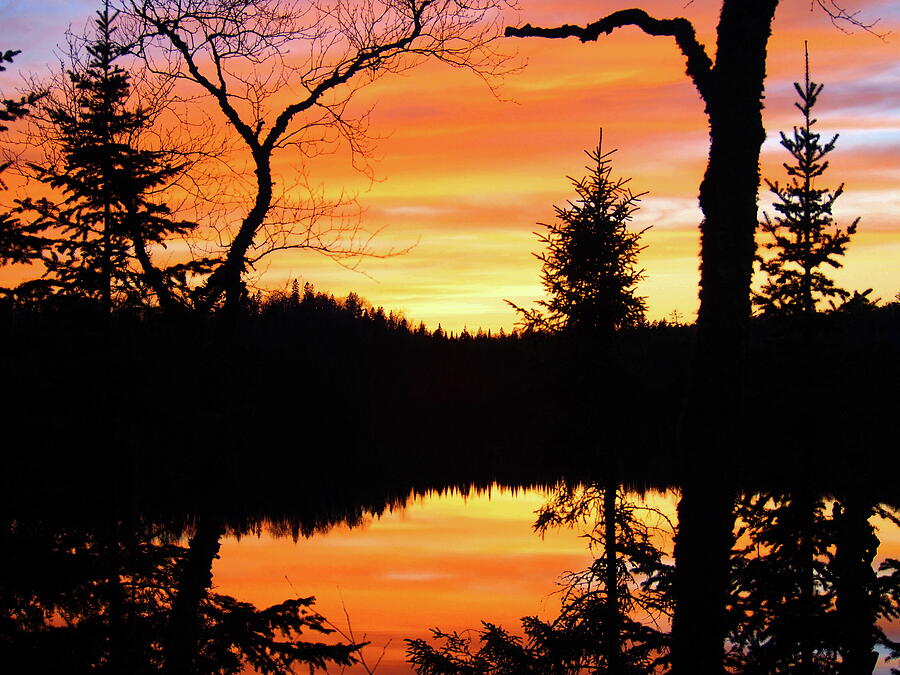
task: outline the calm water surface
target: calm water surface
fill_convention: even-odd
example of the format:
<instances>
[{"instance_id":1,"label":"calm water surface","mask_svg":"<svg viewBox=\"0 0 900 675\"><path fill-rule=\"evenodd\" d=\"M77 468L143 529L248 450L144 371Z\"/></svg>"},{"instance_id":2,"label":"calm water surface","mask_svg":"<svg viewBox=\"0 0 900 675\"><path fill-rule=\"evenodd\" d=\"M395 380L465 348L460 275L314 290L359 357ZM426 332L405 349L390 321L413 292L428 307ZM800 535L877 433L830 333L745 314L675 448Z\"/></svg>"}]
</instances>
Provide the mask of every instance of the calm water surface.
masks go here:
<instances>
[{"instance_id":1,"label":"calm water surface","mask_svg":"<svg viewBox=\"0 0 900 675\"><path fill-rule=\"evenodd\" d=\"M429 628L438 627L445 631L477 631L482 619L521 633L519 618L530 614L549 620L559 611L559 578L562 573L587 567L592 559L584 535L585 527L549 529L542 537L534 531L535 513L547 500L546 490L494 488L465 495L456 492L427 494L379 516L366 516L358 526L338 525L309 537L276 536L264 528L257 534L226 537L214 567L214 590L265 607L291 597L315 595L317 609L349 638L372 642L363 652L367 666L385 675L413 672L405 660L406 638L430 637ZM875 518L881 543L878 560L900 557L900 531L890 523ZM635 502L658 509L674 521L678 495L671 492L634 495ZM348 669L332 668L333 672L366 673L366 667L359 665ZM661 533L661 545L671 553L671 538ZM900 640L900 625L888 628L890 637ZM888 675L890 668L882 663L875 673Z\"/></svg>"},{"instance_id":2,"label":"calm water surface","mask_svg":"<svg viewBox=\"0 0 900 675\"><path fill-rule=\"evenodd\" d=\"M213 570L216 590L263 607L297 595L315 595L317 609L345 633L349 623L355 637L373 642L363 653L370 665L384 653L377 673L412 673L405 661L405 638L428 637L430 627L459 631L479 628L481 619L515 628L523 615L553 616L560 608L556 580L563 571L581 569L592 560L580 530L554 529L541 538L534 530L535 511L545 502L546 495L536 490L493 489L464 496L456 492L413 498L406 507L369 517L358 527L339 525L308 538L277 537L264 530L259 536L226 537ZM674 501L660 496L659 500L674 509ZM365 673L361 665L345 672Z\"/></svg>"},{"instance_id":3,"label":"calm water surface","mask_svg":"<svg viewBox=\"0 0 900 675\"><path fill-rule=\"evenodd\" d=\"M227 595L261 609L297 598L316 596L314 609L326 617L337 633L329 637L336 642L371 642L362 652L366 664L329 672L396 674L413 672L406 662L406 639L430 637L429 628L477 634L483 619L521 635L520 617L554 618L560 612L560 575L588 568L593 558L584 535L594 522L548 529L542 536L535 531L536 512L553 496L551 488L450 488L441 492L412 493L409 488L379 491L343 483L313 494L309 490L257 509L146 517L134 512L126 518L101 510L85 518L55 510L53 516L38 514L7 517L2 534L6 551L0 596L12 618L8 645L26 657L47 659L51 648L60 664L75 659L89 666L115 659L137 663L150 672L157 672L180 616L171 601L194 588L207 622ZM678 497L676 491L627 494L619 490L620 500L637 508L638 519L652 527L653 544L664 553L664 562L671 563L672 534ZM888 558L900 559L900 527L879 517L870 518L880 542L874 568ZM827 525L836 523L834 501L817 507ZM900 622L884 626L890 638L900 642ZM804 523L805 499L793 513ZM301 639L318 642L322 636L305 631ZM876 673L887 675L891 670L881 659Z\"/></svg>"}]
</instances>

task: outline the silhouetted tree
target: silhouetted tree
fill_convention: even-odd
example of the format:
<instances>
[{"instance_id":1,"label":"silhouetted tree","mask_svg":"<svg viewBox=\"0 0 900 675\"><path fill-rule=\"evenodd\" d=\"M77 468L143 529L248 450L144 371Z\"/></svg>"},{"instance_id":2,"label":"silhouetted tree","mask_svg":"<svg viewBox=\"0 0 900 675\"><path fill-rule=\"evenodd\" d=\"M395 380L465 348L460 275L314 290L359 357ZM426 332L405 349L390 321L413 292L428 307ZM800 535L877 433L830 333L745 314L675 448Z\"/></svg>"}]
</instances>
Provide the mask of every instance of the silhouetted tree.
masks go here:
<instances>
[{"instance_id":1,"label":"silhouetted tree","mask_svg":"<svg viewBox=\"0 0 900 675\"><path fill-rule=\"evenodd\" d=\"M45 162L29 164L37 179L62 193L61 200L27 198L18 202L18 214L33 216L32 221L20 224L17 234L28 247L21 255L41 263L45 271L40 279L23 284L16 292L24 296L71 295L97 300L108 310L119 304L148 305L154 295L159 304L170 308L178 302L175 290L189 269L205 263L200 261L161 270L153 263L149 247L163 243L169 236L187 234L196 224L172 219L169 207L157 202L157 192L176 178L185 167L164 150L141 149L140 137L153 123L153 115L143 107L129 107L131 87L128 73L116 63L124 49L114 41L115 19L107 2L97 14L94 39L86 44L87 63L80 68L73 54L73 67L68 73L70 87L47 97L41 107L42 125L39 129L48 145Z\"/></svg>"},{"instance_id":2,"label":"silhouetted tree","mask_svg":"<svg viewBox=\"0 0 900 675\"><path fill-rule=\"evenodd\" d=\"M537 235L547 250L534 255L542 262L541 280L549 299L537 301L538 308L528 310L507 301L522 317L521 322L526 330L599 334L635 327L643 323L646 307L645 299L636 295L637 284L643 277L643 270L637 269L637 256L644 249L639 244L640 236L650 228L630 233L627 228L642 194L634 195L627 185L629 179L613 178L610 156L616 151L602 152L602 134L597 149L586 153L593 163L587 167L589 175L581 179L570 178L577 194L577 201L569 201L566 207L555 207L557 222L543 225L548 232Z\"/></svg>"},{"instance_id":3,"label":"silhouetted tree","mask_svg":"<svg viewBox=\"0 0 900 675\"><path fill-rule=\"evenodd\" d=\"M833 204L843 192L843 183L835 191L815 185L829 166L827 156L834 150L838 134L825 143L813 128L817 120L812 117L812 111L824 86L810 80L807 53L804 83L793 83L800 100L795 104L803 116L803 125L794 128L791 138L781 131L781 145L791 154L792 162L783 164L791 181L785 185L767 179L766 183L776 199L773 207L777 213L773 220L766 212L759 228L769 237L761 246L774 254L768 257L760 257L760 270L767 275L767 281L752 301L766 314L809 315L815 313L820 302L834 298L845 300L851 295L839 287L819 269L824 265L840 268L837 256L843 255L851 237L857 231L858 217L844 231L835 225L832 215Z\"/></svg>"},{"instance_id":4,"label":"silhouetted tree","mask_svg":"<svg viewBox=\"0 0 900 675\"><path fill-rule=\"evenodd\" d=\"M194 103L205 94L247 154L253 174L242 215L232 229L219 230L225 246L222 260L203 284L203 305L211 309L223 304L234 311L245 297L244 276L248 269L270 252L292 248L314 250L339 260L370 253L357 221L342 219L347 201L331 204L312 195L310 204L292 207L285 200L291 195L277 192L272 160L287 149L305 158L329 151L341 140L349 145L358 164L364 164L368 151L365 115L354 119L349 105L355 91L384 73L409 69L421 56L432 57L456 67L466 67L488 77L503 70L503 61L492 48L496 31L490 20L506 0L366 0L357 4L341 0L328 7L272 0L156 0L116 0L116 4L130 19L135 50L157 74L179 84Z\"/></svg>"}]
</instances>

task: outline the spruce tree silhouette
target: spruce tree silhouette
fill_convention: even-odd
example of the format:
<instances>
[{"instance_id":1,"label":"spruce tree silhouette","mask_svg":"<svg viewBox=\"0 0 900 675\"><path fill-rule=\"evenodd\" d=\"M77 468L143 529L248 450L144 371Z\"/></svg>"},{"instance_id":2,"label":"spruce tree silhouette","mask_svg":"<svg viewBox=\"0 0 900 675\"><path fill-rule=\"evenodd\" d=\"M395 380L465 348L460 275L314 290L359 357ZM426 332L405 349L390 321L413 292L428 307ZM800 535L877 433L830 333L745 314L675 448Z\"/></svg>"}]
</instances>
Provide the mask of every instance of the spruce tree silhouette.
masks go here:
<instances>
[{"instance_id":1,"label":"spruce tree silhouette","mask_svg":"<svg viewBox=\"0 0 900 675\"><path fill-rule=\"evenodd\" d=\"M843 192L844 184L833 190L816 186L817 181L829 167L827 157L834 149L838 133L825 143L813 127L817 121L811 115L824 86L810 80L808 51L806 51L805 82L793 84L800 99L795 105L803 116L803 125L794 128L790 137L781 131L780 144L791 154L792 162L783 164L791 182L784 185L767 179L766 183L776 199L773 207L777 213L773 220L766 212L759 228L767 237L761 247L773 253L767 257L759 256L761 270L768 278L759 293L754 293L753 302L765 314L800 315L808 316L815 313L820 303L830 299L846 300L851 294L839 287L819 269L824 265L839 269L842 265L836 257L843 255L852 235L856 233L859 217L843 230L835 224L832 215L834 203Z\"/></svg>"},{"instance_id":2,"label":"spruce tree silhouette","mask_svg":"<svg viewBox=\"0 0 900 675\"><path fill-rule=\"evenodd\" d=\"M148 109L129 107L131 88L129 74L115 62L125 51L114 39L116 17L106 2L94 21L94 39L86 44L87 65L69 70L70 87L47 97L41 105L44 124L40 128L51 147L44 162L29 164L36 178L61 193L60 200L27 198L18 202L17 213L33 217L30 222L21 224L17 233L28 250L19 253L43 266L43 276L20 286L15 292L22 297L72 296L96 300L107 312L119 305L148 305L154 302L171 309L177 302L176 289L186 283L186 272L205 268L209 261L202 259L160 270L153 262L148 247L163 244L168 237L188 233L196 224L173 219L168 206L155 202L155 193L175 179L185 166L164 149L152 150L140 148L141 136L154 121Z\"/></svg>"},{"instance_id":3,"label":"spruce tree silhouette","mask_svg":"<svg viewBox=\"0 0 900 675\"><path fill-rule=\"evenodd\" d=\"M601 138L596 149L585 153L593 163L586 168L591 172L582 179L570 178L578 198L563 207L554 207L558 221L543 225L548 231L537 235L547 250L534 255L542 262L541 281L549 299L537 301L538 308L528 310L507 301L521 316L520 323L525 330L573 333L581 335L609 334L615 331L640 326L645 320L646 300L636 295L636 286L643 277L643 270L637 269L637 256L645 248L639 245L640 238L649 228L629 233L627 226L643 193L635 195L627 186L629 179L612 178L611 156L616 151L603 152Z\"/></svg>"}]
</instances>

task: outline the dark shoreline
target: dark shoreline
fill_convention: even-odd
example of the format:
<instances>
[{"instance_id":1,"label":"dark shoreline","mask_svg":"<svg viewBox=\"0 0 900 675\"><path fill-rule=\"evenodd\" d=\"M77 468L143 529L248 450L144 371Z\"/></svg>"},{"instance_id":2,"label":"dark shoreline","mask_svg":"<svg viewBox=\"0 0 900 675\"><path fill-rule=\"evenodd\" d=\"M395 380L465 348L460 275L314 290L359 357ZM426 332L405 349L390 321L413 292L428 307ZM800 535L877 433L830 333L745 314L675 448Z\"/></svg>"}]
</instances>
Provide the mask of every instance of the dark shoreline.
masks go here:
<instances>
[{"instance_id":1,"label":"dark shoreline","mask_svg":"<svg viewBox=\"0 0 900 675\"><path fill-rule=\"evenodd\" d=\"M347 316L337 305L318 309L275 308L230 324L190 316L180 320L127 316L109 318L68 313L4 312L0 317L2 379L5 383L3 510L108 500L111 491L142 509L228 508L235 499L247 507L292 503L298 490L322 495L349 488L397 495L456 485L550 485L563 478L577 481L605 475L612 460L623 483L650 488L676 487L683 478L675 446L689 381L693 327L654 324L604 342L540 336L447 336L414 329L392 317ZM729 465L742 489L793 488L802 480L825 492L862 488L884 500L897 500L896 480L900 462L890 441L900 386L900 307L896 304L853 315L825 315L801 332L791 322L753 321L748 349L746 427L722 442L723 465L703 468L709 481Z\"/></svg>"}]
</instances>

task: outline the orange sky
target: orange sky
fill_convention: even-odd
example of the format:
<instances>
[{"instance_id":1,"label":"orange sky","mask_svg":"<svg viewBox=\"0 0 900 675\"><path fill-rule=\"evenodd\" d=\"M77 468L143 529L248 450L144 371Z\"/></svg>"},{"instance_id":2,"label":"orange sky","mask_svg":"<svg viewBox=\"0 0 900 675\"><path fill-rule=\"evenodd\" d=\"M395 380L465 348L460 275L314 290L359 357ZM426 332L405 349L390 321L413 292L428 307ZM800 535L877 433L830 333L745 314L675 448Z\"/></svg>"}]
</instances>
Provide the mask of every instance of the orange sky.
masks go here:
<instances>
[{"instance_id":1,"label":"orange sky","mask_svg":"<svg viewBox=\"0 0 900 675\"><path fill-rule=\"evenodd\" d=\"M567 175L582 176L586 159L582 152L595 144L601 126L607 148L616 148L614 174L631 178L634 191L650 191L634 221L636 229L652 225L641 261L648 276L639 289L648 299L651 318L662 318L675 309L690 319L696 309L698 190L707 152L706 124L699 99L684 73L683 59L670 38L651 38L634 29L622 29L596 43L581 44L576 40L507 40L506 50L516 52L528 66L504 79L499 101L473 74L433 63L381 79L359 96L359 105L375 104L371 132L384 138L377 144L376 184L355 173L344 155L313 160L308 167L310 180L330 193L358 191L368 229L385 228L373 244L376 252L414 247L402 256L363 260L358 273L343 268L316 254L291 252L272 257L262 271L261 285L279 288L295 277L340 296L354 290L374 304L404 311L410 319L449 329L512 327L516 317L503 298L525 305L540 296L539 263L530 254L537 249L536 223L551 220L554 206L573 196ZM894 217L900 205L900 11L895 4L876 0L846 0L850 8L881 19L879 30L895 32L884 41L860 31L844 35L806 0L783 0L777 16L769 59L766 120L769 136L763 155L763 175L777 179L786 154L777 142L777 131L798 122L791 83L802 78L804 39L809 40L813 79L827 85L816 111L822 133L841 132L825 184L847 184L835 212L840 223L863 217L836 279L850 289L875 288L875 295L887 300L900 290L900 226ZM19 62L35 69L45 57L48 40L66 19L80 25L94 3L41 0L15 10L6 27L37 47ZM524 0L509 22L542 25L588 22L624 5L610 0L566 2ZM694 21L700 38L712 53L718 0L652 0L640 4L659 17L684 15Z\"/></svg>"},{"instance_id":2,"label":"orange sky","mask_svg":"<svg viewBox=\"0 0 900 675\"><path fill-rule=\"evenodd\" d=\"M675 309L690 317L696 309L698 209L695 198L707 157L707 130L699 99L683 72L683 59L669 38L651 38L629 28L595 43L582 44L575 40L516 40L511 46L529 63L522 72L507 77L500 94L513 102L500 102L472 75L433 64L381 81L366 94L375 103L374 129L390 136L379 144L378 183L361 195L371 227L388 226L377 241L383 248L417 245L401 257L362 262L370 279L307 256L286 256L268 269L272 279L298 275L340 295L354 289L374 303L403 309L412 318L458 330L464 325L509 328L516 319L503 298L525 305L540 295L535 224L552 218L552 207L573 195L566 175L583 176L584 150L595 144L601 126L607 148L618 148L613 173L631 178L635 191L650 191L634 221L636 229L652 225L641 261L648 275L640 290L648 299L651 317L660 318ZM860 230L845 258L845 269L836 275L848 288L874 288L878 296L889 300L900 288L900 224L893 218L900 205L900 66L900 36L883 41L865 33L843 35L805 1L786 2L779 11L770 56L766 123L771 135L764 149L764 175L776 177L785 153L777 143L777 131L796 123L792 82L803 77L803 39L809 39L814 78L827 84L816 110L822 132L841 132L828 177L830 186L846 182L846 191L835 207L839 223L862 215ZM619 4L611 2L540 3L524 1L521 19L536 24L591 21ZM681 2L643 2L659 16L683 14L694 20L702 40L711 45L718 2L697 1L685 8ZM895 7L865 10L881 17L885 30L898 25Z\"/></svg>"}]
</instances>

